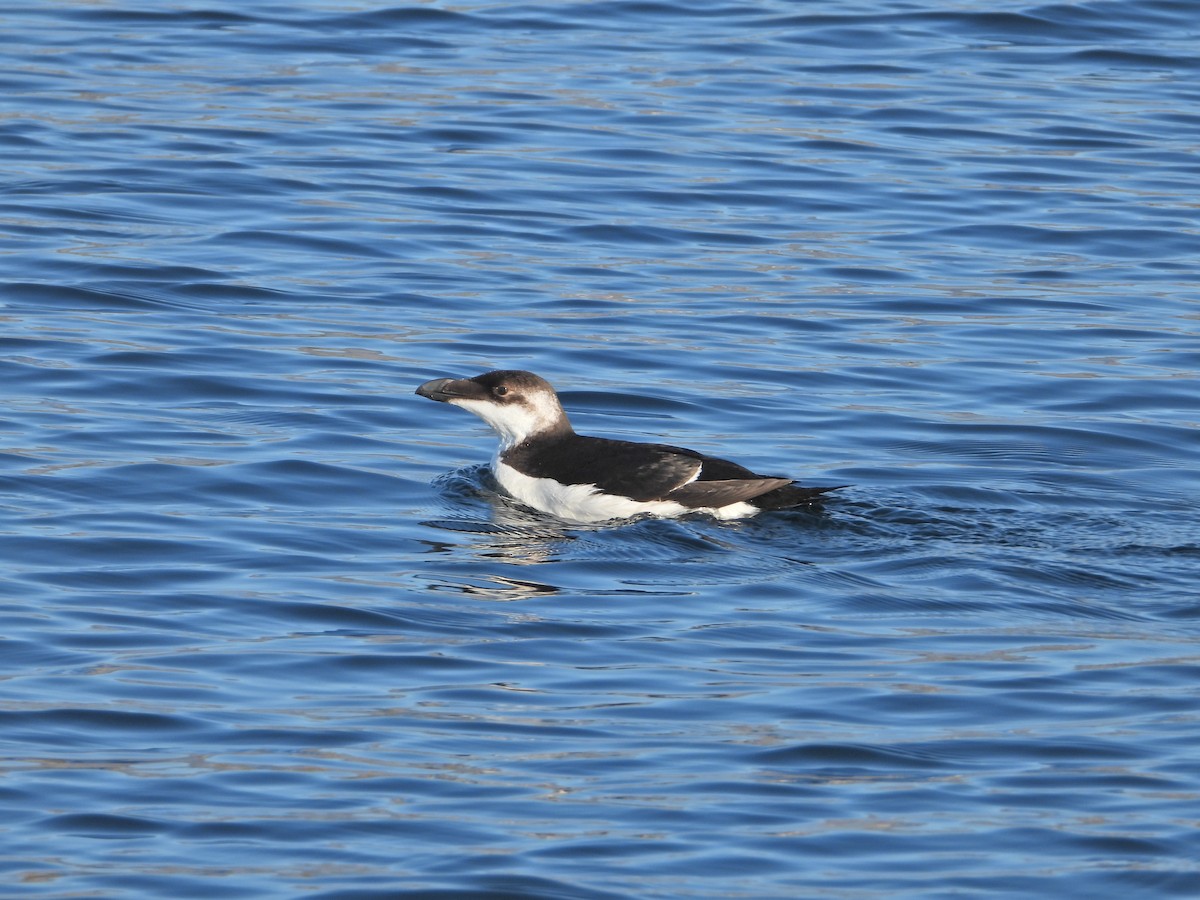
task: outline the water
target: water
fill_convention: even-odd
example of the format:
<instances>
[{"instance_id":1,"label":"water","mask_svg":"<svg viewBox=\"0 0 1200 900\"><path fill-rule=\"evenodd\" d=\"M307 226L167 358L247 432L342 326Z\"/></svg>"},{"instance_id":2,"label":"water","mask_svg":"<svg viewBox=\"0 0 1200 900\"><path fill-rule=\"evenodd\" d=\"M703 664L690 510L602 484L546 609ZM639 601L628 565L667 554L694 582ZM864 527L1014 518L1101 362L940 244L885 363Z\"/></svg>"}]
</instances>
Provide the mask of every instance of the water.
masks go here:
<instances>
[{"instance_id":1,"label":"water","mask_svg":"<svg viewBox=\"0 0 1200 900\"><path fill-rule=\"evenodd\" d=\"M469 2L386 6L340 2L135 4L41 2L4 10L0 323L0 592L0 894L6 897L316 897L712 898L1046 896L1195 897L1200 891L1198 674L1200 437L1197 6L1194 2L991 3ZM852 483L821 515L793 512L727 525L702 518L596 527L562 526L497 496L483 467L495 443L473 416L412 396L422 380L526 367L554 381L581 432L681 443L814 484Z\"/></svg>"}]
</instances>

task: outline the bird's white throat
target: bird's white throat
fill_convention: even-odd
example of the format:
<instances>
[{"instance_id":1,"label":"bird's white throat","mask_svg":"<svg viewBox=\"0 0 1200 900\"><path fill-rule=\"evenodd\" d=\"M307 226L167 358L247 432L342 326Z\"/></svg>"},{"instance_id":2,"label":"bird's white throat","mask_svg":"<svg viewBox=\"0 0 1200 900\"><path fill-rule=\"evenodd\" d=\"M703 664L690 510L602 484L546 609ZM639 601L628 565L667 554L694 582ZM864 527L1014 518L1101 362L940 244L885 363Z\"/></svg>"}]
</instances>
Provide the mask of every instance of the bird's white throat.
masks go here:
<instances>
[{"instance_id":1,"label":"bird's white throat","mask_svg":"<svg viewBox=\"0 0 1200 900\"><path fill-rule=\"evenodd\" d=\"M532 436L560 428L566 417L556 395L539 391L530 393L515 402L504 403L487 400L463 399L456 398L447 401L478 416L494 429L501 439L501 451L517 445Z\"/></svg>"}]
</instances>

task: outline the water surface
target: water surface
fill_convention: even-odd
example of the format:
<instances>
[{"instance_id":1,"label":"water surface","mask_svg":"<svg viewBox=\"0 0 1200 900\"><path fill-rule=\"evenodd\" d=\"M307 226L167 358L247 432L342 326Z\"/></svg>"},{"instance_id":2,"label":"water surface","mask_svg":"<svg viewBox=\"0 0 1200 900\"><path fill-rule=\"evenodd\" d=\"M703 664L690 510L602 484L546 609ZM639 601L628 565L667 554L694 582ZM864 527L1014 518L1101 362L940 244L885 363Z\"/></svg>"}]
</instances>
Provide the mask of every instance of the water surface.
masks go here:
<instances>
[{"instance_id":1,"label":"water surface","mask_svg":"<svg viewBox=\"0 0 1200 900\"><path fill-rule=\"evenodd\" d=\"M2 11L0 278L0 880L9 896L636 898L1065 896L1192 897L1200 893L1198 676L1200 424L1197 21L1194 2L988 3L635 2L134 4L43 2ZM558 524L498 496L484 467L495 441L475 418L412 395L420 381L498 367L530 368L556 383L579 431L686 445L814 484L852 484L825 508L725 524L702 518L593 527Z\"/></svg>"}]
</instances>

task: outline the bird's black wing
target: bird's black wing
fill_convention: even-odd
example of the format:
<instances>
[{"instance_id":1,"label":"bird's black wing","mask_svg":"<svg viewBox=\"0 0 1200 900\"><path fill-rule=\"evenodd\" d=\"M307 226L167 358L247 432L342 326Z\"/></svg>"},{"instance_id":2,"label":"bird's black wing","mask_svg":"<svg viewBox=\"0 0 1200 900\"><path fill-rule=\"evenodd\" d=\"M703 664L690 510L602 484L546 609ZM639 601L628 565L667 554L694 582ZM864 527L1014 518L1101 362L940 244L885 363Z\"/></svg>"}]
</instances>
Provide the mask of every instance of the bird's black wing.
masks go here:
<instances>
[{"instance_id":1,"label":"bird's black wing","mask_svg":"<svg viewBox=\"0 0 1200 900\"><path fill-rule=\"evenodd\" d=\"M790 484L792 480L785 478L758 477L751 479L694 481L679 488L671 493L665 498L690 508L709 508L718 509L727 505L745 501L752 501L759 496Z\"/></svg>"},{"instance_id":2,"label":"bird's black wing","mask_svg":"<svg viewBox=\"0 0 1200 900\"><path fill-rule=\"evenodd\" d=\"M841 485L822 487L807 487L791 484L770 491L752 500L753 505L763 510L769 510L790 509L803 506L810 507L818 507L822 503L825 494L847 486Z\"/></svg>"},{"instance_id":3,"label":"bird's black wing","mask_svg":"<svg viewBox=\"0 0 1200 900\"><path fill-rule=\"evenodd\" d=\"M790 484L792 479L760 476L737 464L679 447L571 435L547 444L512 449L505 454L506 461L534 477L547 477L568 484L594 484L601 492L626 496L639 501L671 500L690 508L716 508L753 498Z\"/></svg>"},{"instance_id":4,"label":"bird's black wing","mask_svg":"<svg viewBox=\"0 0 1200 900\"><path fill-rule=\"evenodd\" d=\"M534 477L550 478L565 484L593 484L603 493L623 495L639 501L659 500L695 477L701 468L701 455L671 447L573 435L552 442L518 446L502 454L505 462Z\"/></svg>"},{"instance_id":5,"label":"bird's black wing","mask_svg":"<svg viewBox=\"0 0 1200 900\"><path fill-rule=\"evenodd\" d=\"M760 496L792 484L793 479L760 475L734 462L684 449L664 446L663 450L692 456L700 460L702 468L697 478L671 492L667 498L690 508L718 508L738 502L751 501Z\"/></svg>"}]
</instances>

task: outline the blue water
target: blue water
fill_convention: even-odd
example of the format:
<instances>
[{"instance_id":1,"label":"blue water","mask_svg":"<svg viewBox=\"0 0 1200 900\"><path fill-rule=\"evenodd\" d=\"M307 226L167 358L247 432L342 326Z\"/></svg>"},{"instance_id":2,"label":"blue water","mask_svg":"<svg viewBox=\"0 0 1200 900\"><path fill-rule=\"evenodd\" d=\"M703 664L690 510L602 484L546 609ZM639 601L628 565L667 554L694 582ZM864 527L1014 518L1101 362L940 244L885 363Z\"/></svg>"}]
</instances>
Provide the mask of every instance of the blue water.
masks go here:
<instances>
[{"instance_id":1,"label":"blue water","mask_svg":"<svg viewBox=\"0 0 1200 900\"><path fill-rule=\"evenodd\" d=\"M593 2L61 2L0 10L0 555L0 895L5 897L686 898L1194 897L1200 894L1200 56L1200 6L1190 0L1067 3L600 0ZM702 518L579 528L538 516L497 495L484 468L495 441L476 418L411 394L422 380L525 367L555 382L581 432L685 444L813 484L852 484L820 514L785 513L725 524Z\"/></svg>"}]
</instances>

